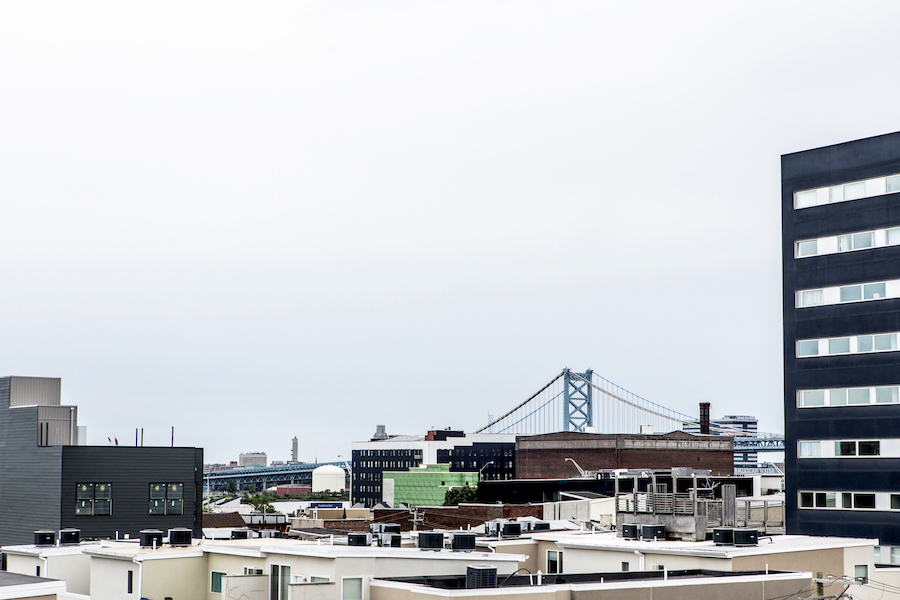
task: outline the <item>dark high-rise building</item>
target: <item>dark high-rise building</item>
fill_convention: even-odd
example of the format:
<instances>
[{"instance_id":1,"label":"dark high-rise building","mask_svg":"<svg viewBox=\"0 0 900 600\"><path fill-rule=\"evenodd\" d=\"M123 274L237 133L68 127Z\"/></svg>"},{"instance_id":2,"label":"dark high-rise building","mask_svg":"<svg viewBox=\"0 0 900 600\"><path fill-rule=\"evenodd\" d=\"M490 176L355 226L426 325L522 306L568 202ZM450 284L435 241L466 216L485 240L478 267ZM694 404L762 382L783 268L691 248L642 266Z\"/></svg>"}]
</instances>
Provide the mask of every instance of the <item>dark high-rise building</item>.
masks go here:
<instances>
[{"instance_id":1,"label":"dark high-rise building","mask_svg":"<svg viewBox=\"0 0 900 600\"><path fill-rule=\"evenodd\" d=\"M782 156L783 280L784 361L787 510L787 533L878 538L884 546L900 546L900 352L897 345L900 332L900 132Z\"/></svg>"}]
</instances>

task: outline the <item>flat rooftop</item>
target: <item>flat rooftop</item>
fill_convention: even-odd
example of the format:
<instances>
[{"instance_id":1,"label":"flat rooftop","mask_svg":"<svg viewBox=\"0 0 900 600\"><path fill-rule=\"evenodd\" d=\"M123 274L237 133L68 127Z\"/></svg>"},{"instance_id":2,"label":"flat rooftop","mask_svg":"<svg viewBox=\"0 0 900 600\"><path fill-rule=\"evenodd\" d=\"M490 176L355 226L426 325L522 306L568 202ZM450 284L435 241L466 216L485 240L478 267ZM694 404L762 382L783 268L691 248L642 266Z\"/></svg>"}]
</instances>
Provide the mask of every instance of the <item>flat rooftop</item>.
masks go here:
<instances>
[{"instance_id":1,"label":"flat rooftop","mask_svg":"<svg viewBox=\"0 0 900 600\"><path fill-rule=\"evenodd\" d=\"M877 539L830 537L820 537L797 535L783 535L761 536L757 546L718 546L713 541L691 542L671 540L659 541L628 540L618 536L616 532L578 533L537 532L530 534L533 540L552 541L562 548L581 548L632 553L636 551L654 553L728 559L736 557L841 548L875 546L880 543Z\"/></svg>"},{"instance_id":2,"label":"flat rooftop","mask_svg":"<svg viewBox=\"0 0 900 600\"><path fill-rule=\"evenodd\" d=\"M316 557L334 559L352 557L421 560L452 560L472 562L501 562L514 564L526 559L525 555L474 551L470 552L456 552L446 549L438 551L406 547L353 546L328 544L282 538L256 538L244 540L194 540L191 546L175 547L164 545L155 549L151 547L142 547L133 542L105 541L84 549L87 554L116 558L144 560L200 556L203 552L261 558L273 554Z\"/></svg>"},{"instance_id":3,"label":"flat rooftop","mask_svg":"<svg viewBox=\"0 0 900 600\"><path fill-rule=\"evenodd\" d=\"M514 575L506 577L498 576L498 588L548 586L567 584L593 584L632 583L643 587L647 582L686 579L725 578L739 578L754 576L799 575L795 573L775 571L745 571L741 572L700 569L689 570L614 572L543 575L538 583L536 576L522 575ZM443 589L466 589L466 575L449 575L447 576L422 576L377 578L380 580ZM805 574L806 578L810 576L809 572Z\"/></svg>"}]
</instances>

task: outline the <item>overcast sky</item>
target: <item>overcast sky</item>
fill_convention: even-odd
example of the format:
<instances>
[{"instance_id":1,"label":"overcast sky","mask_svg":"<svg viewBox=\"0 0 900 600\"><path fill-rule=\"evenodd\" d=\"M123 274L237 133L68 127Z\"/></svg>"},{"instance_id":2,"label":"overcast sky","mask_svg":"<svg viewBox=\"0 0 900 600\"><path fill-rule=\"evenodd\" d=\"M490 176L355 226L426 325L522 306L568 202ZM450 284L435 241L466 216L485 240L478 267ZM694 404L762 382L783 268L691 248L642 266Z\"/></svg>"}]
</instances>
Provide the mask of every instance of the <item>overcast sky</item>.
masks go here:
<instances>
[{"instance_id":1,"label":"overcast sky","mask_svg":"<svg viewBox=\"0 0 900 600\"><path fill-rule=\"evenodd\" d=\"M207 462L235 460L240 452L265 451L275 460L289 460L292 436L300 437L300 460L332 460L385 423L389 433L422 433L433 426L475 430L525 399L564 368L589 369L648 399L692 415L705 399L714 414L757 414L761 430L782 431L780 154L900 130L899 2L808 2L388 2L184 3L4 2L0 7L0 373L63 378L63 403L77 404L91 444L134 443L134 429L144 427L146 444L167 444L174 425L176 445L203 446Z\"/></svg>"}]
</instances>

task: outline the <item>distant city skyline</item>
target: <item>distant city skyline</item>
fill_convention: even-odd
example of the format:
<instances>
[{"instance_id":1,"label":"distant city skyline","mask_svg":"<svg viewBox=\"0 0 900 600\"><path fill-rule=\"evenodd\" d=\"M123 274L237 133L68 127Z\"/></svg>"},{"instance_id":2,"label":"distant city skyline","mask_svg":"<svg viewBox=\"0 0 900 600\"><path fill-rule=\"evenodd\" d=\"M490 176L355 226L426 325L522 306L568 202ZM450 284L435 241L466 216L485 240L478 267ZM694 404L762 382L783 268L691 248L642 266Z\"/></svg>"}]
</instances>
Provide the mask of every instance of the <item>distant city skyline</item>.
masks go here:
<instances>
[{"instance_id":1,"label":"distant city skyline","mask_svg":"<svg viewBox=\"0 0 900 600\"><path fill-rule=\"evenodd\" d=\"M390 434L421 434L438 426L474 431L527 398L564 368L593 371L646 399L692 415L701 401L711 402L713 415L753 413L761 431L783 432L779 157L783 154L900 130L895 102L900 83L887 75L900 46L893 29L900 7L890 2L721 3L468 2L329 5L277 2L259 6L213 3L135 5L15 3L0 5L0 166L3 224L0 375L62 377L62 403L76 404L90 444L128 443L141 427L146 445L179 445L204 447L204 461L226 463L251 450L289 461L296 435L299 460L334 460L384 424Z\"/></svg>"}]
</instances>

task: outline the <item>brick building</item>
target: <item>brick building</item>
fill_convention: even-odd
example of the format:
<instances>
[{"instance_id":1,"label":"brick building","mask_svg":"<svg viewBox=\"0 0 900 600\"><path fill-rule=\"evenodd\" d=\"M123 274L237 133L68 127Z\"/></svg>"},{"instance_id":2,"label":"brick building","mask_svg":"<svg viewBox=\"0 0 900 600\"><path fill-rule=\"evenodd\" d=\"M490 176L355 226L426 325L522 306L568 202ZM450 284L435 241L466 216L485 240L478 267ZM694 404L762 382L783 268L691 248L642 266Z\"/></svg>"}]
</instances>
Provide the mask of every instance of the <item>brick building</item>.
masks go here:
<instances>
[{"instance_id":1,"label":"brick building","mask_svg":"<svg viewBox=\"0 0 900 600\"><path fill-rule=\"evenodd\" d=\"M515 470L517 479L552 479L578 476L579 472L566 458L572 458L583 470L590 471L610 469L667 469L673 467L689 467L709 470L714 475L733 475L733 438L725 436L699 435L678 431L661 434L600 434L568 432L516 437Z\"/></svg>"}]
</instances>

